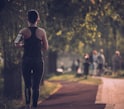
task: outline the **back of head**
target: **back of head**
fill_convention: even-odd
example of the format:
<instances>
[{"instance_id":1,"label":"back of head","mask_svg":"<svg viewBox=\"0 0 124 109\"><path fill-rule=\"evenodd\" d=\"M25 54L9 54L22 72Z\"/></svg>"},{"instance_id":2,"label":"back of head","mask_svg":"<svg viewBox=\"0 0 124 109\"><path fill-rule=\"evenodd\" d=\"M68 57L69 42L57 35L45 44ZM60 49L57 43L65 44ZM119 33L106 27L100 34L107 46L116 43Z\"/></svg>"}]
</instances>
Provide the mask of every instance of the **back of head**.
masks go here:
<instances>
[{"instance_id":1,"label":"back of head","mask_svg":"<svg viewBox=\"0 0 124 109\"><path fill-rule=\"evenodd\" d=\"M97 50L93 50L93 54L96 55L97 55Z\"/></svg>"},{"instance_id":2,"label":"back of head","mask_svg":"<svg viewBox=\"0 0 124 109\"><path fill-rule=\"evenodd\" d=\"M115 54L119 56L120 54L121 53L117 50L116 52L115 50Z\"/></svg>"},{"instance_id":3,"label":"back of head","mask_svg":"<svg viewBox=\"0 0 124 109\"><path fill-rule=\"evenodd\" d=\"M38 11L33 9L31 10L29 10L28 13L28 21L33 24L36 22L39 16Z\"/></svg>"}]
</instances>

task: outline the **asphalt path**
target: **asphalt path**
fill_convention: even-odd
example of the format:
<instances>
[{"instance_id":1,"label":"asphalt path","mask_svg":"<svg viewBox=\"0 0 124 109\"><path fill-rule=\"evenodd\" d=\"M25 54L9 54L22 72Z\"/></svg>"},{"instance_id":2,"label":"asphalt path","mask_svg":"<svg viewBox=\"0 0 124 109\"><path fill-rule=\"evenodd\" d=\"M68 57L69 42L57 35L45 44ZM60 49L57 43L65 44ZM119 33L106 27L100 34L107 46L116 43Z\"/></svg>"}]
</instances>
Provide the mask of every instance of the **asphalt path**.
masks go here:
<instances>
[{"instance_id":1,"label":"asphalt path","mask_svg":"<svg viewBox=\"0 0 124 109\"><path fill-rule=\"evenodd\" d=\"M62 81L60 82L59 82L62 86L56 93L52 95L47 99L40 104L39 103L38 109L104 109L106 105L102 103L97 103L96 105L96 97L98 89L98 86L96 85L80 84L82 83L72 82Z\"/></svg>"},{"instance_id":2,"label":"asphalt path","mask_svg":"<svg viewBox=\"0 0 124 109\"><path fill-rule=\"evenodd\" d=\"M99 85L94 85L84 84L76 82L58 81L61 85L62 87L55 93L49 97L44 101L43 101L38 105L38 109L124 109L124 79L112 79L108 78L98 77L99 78L102 80L102 84L98 86ZM19 109L24 109L24 107L23 107Z\"/></svg>"}]
</instances>

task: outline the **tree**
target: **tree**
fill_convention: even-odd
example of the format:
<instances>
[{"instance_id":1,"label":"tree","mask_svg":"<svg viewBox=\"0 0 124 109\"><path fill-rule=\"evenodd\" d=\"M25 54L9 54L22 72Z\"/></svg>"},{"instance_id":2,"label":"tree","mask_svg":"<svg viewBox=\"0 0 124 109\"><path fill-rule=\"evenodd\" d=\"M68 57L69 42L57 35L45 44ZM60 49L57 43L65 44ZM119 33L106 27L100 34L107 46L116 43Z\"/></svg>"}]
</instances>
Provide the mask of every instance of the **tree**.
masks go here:
<instances>
[{"instance_id":1,"label":"tree","mask_svg":"<svg viewBox=\"0 0 124 109\"><path fill-rule=\"evenodd\" d=\"M12 8L17 6L16 3L18 2L13 2L10 0L11 1L6 0L5 2L5 6L3 8L0 13L0 26L1 24L0 31L1 29L0 36L2 37L0 37L2 45L2 50L4 61L3 75L4 79L4 94L6 97L13 98L21 98L22 96L21 76L20 65L20 61L18 61L20 57L20 53L17 49L16 51L14 45L13 41L18 29L17 30L18 26L17 17L16 18L18 12L19 11L15 10L19 8ZM17 56L18 54L18 58Z\"/></svg>"},{"instance_id":2,"label":"tree","mask_svg":"<svg viewBox=\"0 0 124 109\"><path fill-rule=\"evenodd\" d=\"M66 0L62 1L54 0L30 0L30 2L27 0L20 0L22 1L14 0L1 0L0 3L0 25L3 25L0 27L1 33L0 31L0 36L2 48L2 52L4 57L4 79L5 93L11 95L13 91L22 90L17 88L17 84L14 83L18 79L14 77L20 78L18 82L20 88L21 86L21 77L19 72L20 70L20 66L21 50L17 50L13 45L13 41L19 29L26 25L24 21L27 10L32 9L32 8L37 9L40 13L41 21L39 25L47 30L47 33L50 46L49 54L49 72L53 72L56 71L56 66L51 66L54 60L54 65L56 65L57 53L61 51L64 52L74 52L82 55L84 52L88 52L92 49L96 48L97 49L101 48L101 47L105 49L107 57L110 58L115 49L123 49L122 45L124 32L123 33L124 23L124 19L123 21L124 16L123 12L124 8L124 4L122 0L115 1L113 0ZM13 88L10 88L12 84ZM20 91L16 93L21 93Z\"/></svg>"}]
</instances>

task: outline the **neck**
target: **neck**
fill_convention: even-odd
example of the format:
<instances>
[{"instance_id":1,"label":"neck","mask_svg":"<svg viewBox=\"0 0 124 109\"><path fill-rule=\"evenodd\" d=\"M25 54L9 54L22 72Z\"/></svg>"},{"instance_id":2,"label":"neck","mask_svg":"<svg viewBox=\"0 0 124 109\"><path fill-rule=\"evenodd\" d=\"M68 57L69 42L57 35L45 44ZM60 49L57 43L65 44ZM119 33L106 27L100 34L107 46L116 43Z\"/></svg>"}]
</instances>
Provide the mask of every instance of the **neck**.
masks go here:
<instances>
[{"instance_id":1,"label":"neck","mask_svg":"<svg viewBox=\"0 0 124 109\"><path fill-rule=\"evenodd\" d=\"M32 23L28 23L28 26L31 27L36 27L37 26L37 22L33 24Z\"/></svg>"}]
</instances>

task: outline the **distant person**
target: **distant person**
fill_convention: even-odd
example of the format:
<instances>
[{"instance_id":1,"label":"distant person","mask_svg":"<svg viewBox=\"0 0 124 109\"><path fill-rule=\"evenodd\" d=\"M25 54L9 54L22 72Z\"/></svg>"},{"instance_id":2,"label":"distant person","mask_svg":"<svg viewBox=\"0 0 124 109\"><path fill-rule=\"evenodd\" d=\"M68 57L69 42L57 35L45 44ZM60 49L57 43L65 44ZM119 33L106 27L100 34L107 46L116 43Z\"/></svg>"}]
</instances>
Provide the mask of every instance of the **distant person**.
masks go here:
<instances>
[{"instance_id":1,"label":"distant person","mask_svg":"<svg viewBox=\"0 0 124 109\"><path fill-rule=\"evenodd\" d=\"M117 70L118 72L121 68L121 64L122 60L120 53L121 52L117 50L116 52L115 50L115 54L112 56L112 68L114 73L117 73Z\"/></svg>"},{"instance_id":2,"label":"distant person","mask_svg":"<svg viewBox=\"0 0 124 109\"><path fill-rule=\"evenodd\" d=\"M61 74L62 73L64 73L65 67L63 61L62 63L61 61L60 66L61 67L57 68L57 72Z\"/></svg>"},{"instance_id":3,"label":"distant person","mask_svg":"<svg viewBox=\"0 0 124 109\"><path fill-rule=\"evenodd\" d=\"M87 77L89 73L89 66L90 64L89 59L89 55L87 54L85 54L84 59L84 64L83 62L84 70L85 79L87 79Z\"/></svg>"},{"instance_id":4,"label":"distant person","mask_svg":"<svg viewBox=\"0 0 124 109\"><path fill-rule=\"evenodd\" d=\"M71 67L72 71L76 71L75 63L75 59L74 61L73 59Z\"/></svg>"},{"instance_id":5,"label":"distant person","mask_svg":"<svg viewBox=\"0 0 124 109\"><path fill-rule=\"evenodd\" d=\"M89 69L90 71L89 72L92 76L93 72L93 51L91 51L91 53L89 55L89 62L90 64Z\"/></svg>"},{"instance_id":6,"label":"distant person","mask_svg":"<svg viewBox=\"0 0 124 109\"><path fill-rule=\"evenodd\" d=\"M44 29L37 26L38 21L40 20L39 15L39 13L35 10L31 9L33 10L29 10L27 15L28 21L28 27L26 27L20 30L14 42L17 47L24 47L24 52L22 62L22 69L24 81L25 87L25 99L26 105L25 109L33 109L37 109L39 94L39 88L40 82L43 76L43 62L42 55L41 51L45 52L48 48L48 43L46 33ZM32 108L31 108L30 104L32 103ZM31 100L32 97L32 102ZM32 91L31 89L32 87Z\"/></svg>"},{"instance_id":7,"label":"distant person","mask_svg":"<svg viewBox=\"0 0 124 109\"><path fill-rule=\"evenodd\" d=\"M98 75L101 75L103 73L105 64L105 58L103 49L100 49L100 51L97 57L98 69Z\"/></svg>"},{"instance_id":8,"label":"distant person","mask_svg":"<svg viewBox=\"0 0 124 109\"><path fill-rule=\"evenodd\" d=\"M93 75L96 75L97 73L97 69L98 65L97 60L98 53L97 50L93 50Z\"/></svg>"},{"instance_id":9,"label":"distant person","mask_svg":"<svg viewBox=\"0 0 124 109\"><path fill-rule=\"evenodd\" d=\"M82 64L80 59L77 59L76 62L77 63L76 66L76 76L81 76L82 74L82 66L81 68Z\"/></svg>"},{"instance_id":10,"label":"distant person","mask_svg":"<svg viewBox=\"0 0 124 109\"><path fill-rule=\"evenodd\" d=\"M72 70L77 72L78 69L80 65L80 59L75 59L74 61L73 59L72 66Z\"/></svg>"}]
</instances>

